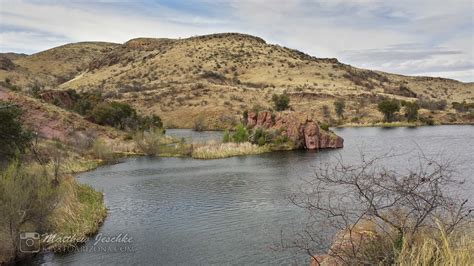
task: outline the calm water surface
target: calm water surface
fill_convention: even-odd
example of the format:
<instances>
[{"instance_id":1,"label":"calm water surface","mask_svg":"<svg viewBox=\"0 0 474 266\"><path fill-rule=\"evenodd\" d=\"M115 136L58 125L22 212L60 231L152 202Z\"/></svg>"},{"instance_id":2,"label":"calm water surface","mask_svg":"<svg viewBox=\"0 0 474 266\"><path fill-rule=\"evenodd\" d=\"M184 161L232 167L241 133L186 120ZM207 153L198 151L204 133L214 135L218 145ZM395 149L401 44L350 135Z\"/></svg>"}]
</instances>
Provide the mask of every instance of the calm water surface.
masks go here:
<instances>
[{"instance_id":1,"label":"calm water surface","mask_svg":"<svg viewBox=\"0 0 474 266\"><path fill-rule=\"evenodd\" d=\"M195 160L187 158L134 158L117 165L106 166L79 176L79 181L88 184L105 193L105 202L110 211L99 233L105 236L124 234L133 237L132 243L115 246L110 250L85 250L94 246L91 240L81 250L63 255L44 254L36 259L35 263L87 265L170 265L183 264L190 265L213 264L289 264L294 263L305 264L309 261L306 255L289 252L274 252L269 248L279 239L280 231L293 232L304 218L304 213L287 201L288 194L295 190L302 178L309 178L315 167L340 155L346 163L355 163L360 160L360 150L369 156L383 153L391 150L396 153L413 152L399 157L386 163L398 169L404 169L413 162L413 154L422 149L427 156L443 154L443 158L456 159L458 173L469 180L460 190L468 196L473 193L474 126L440 126L435 127L385 129L381 128L353 128L335 129L336 133L345 138L345 148L338 150L326 150L319 152L292 151L215 160ZM199 133L181 130L175 131L169 130L169 134L196 139L220 138L219 132Z\"/></svg>"}]
</instances>

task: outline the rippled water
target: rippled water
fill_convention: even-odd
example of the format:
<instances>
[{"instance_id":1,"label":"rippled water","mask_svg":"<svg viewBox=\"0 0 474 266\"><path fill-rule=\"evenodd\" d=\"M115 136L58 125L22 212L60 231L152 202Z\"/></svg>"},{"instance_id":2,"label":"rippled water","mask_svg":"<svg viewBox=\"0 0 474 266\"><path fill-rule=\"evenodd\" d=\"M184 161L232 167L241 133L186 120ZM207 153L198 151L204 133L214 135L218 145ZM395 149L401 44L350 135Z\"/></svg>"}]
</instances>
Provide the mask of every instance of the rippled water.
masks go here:
<instances>
[{"instance_id":1,"label":"rippled water","mask_svg":"<svg viewBox=\"0 0 474 266\"><path fill-rule=\"evenodd\" d=\"M100 230L100 234L113 236L122 233L133 237L132 248L125 250L107 250L79 251L61 255L46 254L36 259L35 263L91 265L142 264L148 265L205 264L286 264L297 262L303 265L309 261L306 255L287 252L274 252L269 248L279 239L280 231L292 232L304 218L302 211L288 203L287 197L302 179L310 177L314 166L340 155L346 163L356 163L360 158L360 149L370 156L391 150L397 153L424 151L429 157L442 153L444 158L456 159L459 173L472 181L474 152L474 126L440 126L434 127L385 129L381 128L355 128L335 129L336 133L345 138L345 148L340 150L278 152L258 155L215 160L195 160L188 158L149 158L145 157L129 159L120 164L102 167L94 171L80 175L79 180L105 193L105 202L109 210L109 215ZM413 152L386 163L401 170L412 162ZM472 195L472 182L467 182L462 188L464 193ZM205 139L216 132L203 133L199 138ZM195 134L188 131L178 131L180 135ZM92 247L91 241L84 247Z\"/></svg>"}]
</instances>

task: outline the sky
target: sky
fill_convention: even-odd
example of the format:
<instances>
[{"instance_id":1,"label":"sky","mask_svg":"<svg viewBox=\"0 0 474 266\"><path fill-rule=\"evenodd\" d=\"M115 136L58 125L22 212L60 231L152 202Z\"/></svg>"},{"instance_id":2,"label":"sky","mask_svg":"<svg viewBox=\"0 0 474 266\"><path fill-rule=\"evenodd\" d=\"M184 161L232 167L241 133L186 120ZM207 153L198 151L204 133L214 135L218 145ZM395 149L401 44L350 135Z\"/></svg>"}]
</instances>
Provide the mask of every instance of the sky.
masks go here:
<instances>
[{"instance_id":1,"label":"sky","mask_svg":"<svg viewBox=\"0 0 474 266\"><path fill-rule=\"evenodd\" d=\"M179 38L222 32L239 32L258 36L270 43L297 49L316 57L333 57L344 63L358 67L410 75L439 76L469 82L474 81L474 0L297 0L192 0L184 1L162 0L72 0L68 1L40 0L17 1L0 0L0 52L16 52L30 54L67 43L83 41L104 41L121 43L136 37Z\"/></svg>"}]
</instances>

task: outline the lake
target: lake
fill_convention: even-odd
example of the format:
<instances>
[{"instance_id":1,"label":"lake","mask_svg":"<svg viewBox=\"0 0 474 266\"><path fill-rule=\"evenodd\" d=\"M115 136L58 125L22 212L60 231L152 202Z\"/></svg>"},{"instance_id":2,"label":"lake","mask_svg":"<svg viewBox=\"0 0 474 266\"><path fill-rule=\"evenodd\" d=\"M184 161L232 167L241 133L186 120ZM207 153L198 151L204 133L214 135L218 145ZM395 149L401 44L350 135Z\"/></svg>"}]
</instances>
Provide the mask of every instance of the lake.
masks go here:
<instances>
[{"instance_id":1,"label":"lake","mask_svg":"<svg viewBox=\"0 0 474 266\"><path fill-rule=\"evenodd\" d=\"M422 151L428 156L440 156L456 161L458 174L469 181L459 188L459 192L472 198L474 165L474 126L436 126L414 128L342 128L333 130L345 139L345 148L337 150L277 152L257 155L214 160L196 160L189 158L152 158L144 157L127 159L121 164L105 166L93 171L79 175L78 180L104 192L106 205L109 209L108 216L100 230L101 236L117 236L126 234L133 241L118 244L109 250L93 250L93 239L80 250L63 255L45 254L36 258L34 264L113 265L121 264L168 265L184 264L188 265L207 264L308 264L308 255L291 252L274 252L271 248L280 238L280 231L292 233L304 219L304 212L288 202L288 195L296 190L302 179L310 178L316 166L339 156L347 163L358 163L361 150L368 156L381 154L390 151L401 155L385 164L400 170L414 163L414 154ZM206 132L200 133L183 130L168 130L169 135L204 140L220 138L220 132Z\"/></svg>"}]
</instances>

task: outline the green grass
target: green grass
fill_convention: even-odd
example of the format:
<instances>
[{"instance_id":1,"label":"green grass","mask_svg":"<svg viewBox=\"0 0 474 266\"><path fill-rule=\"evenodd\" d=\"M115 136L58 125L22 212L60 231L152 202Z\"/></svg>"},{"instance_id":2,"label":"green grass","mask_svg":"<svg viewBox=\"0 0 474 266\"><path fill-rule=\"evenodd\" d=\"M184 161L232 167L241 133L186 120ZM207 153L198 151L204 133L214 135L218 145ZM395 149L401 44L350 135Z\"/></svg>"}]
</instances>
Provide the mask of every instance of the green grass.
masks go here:
<instances>
[{"instance_id":1,"label":"green grass","mask_svg":"<svg viewBox=\"0 0 474 266\"><path fill-rule=\"evenodd\" d=\"M107 214L107 210L104 204L102 193L96 191L90 186L76 183L72 176L63 183L61 188L62 194L61 200L54 213L49 217L50 227L49 232L62 236L70 236L74 235L77 238L81 238L86 237L97 232L100 226ZM62 251L66 248L71 247L78 243L68 242L66 243L52 243L49 248L58 252Z\"/></svg>"}]
</instances>

